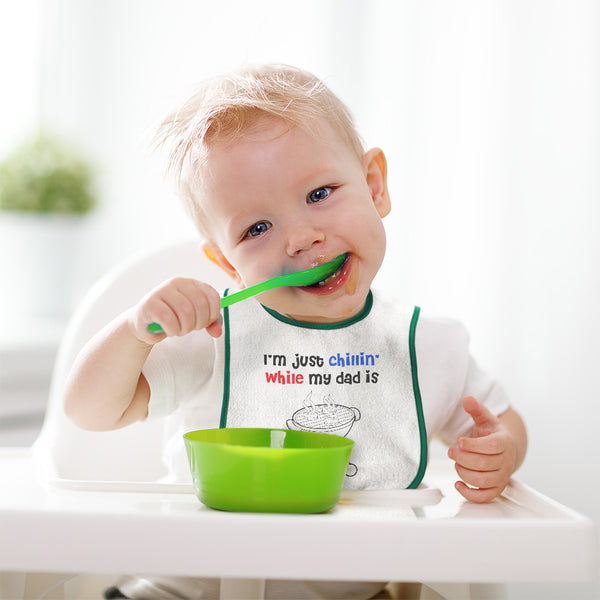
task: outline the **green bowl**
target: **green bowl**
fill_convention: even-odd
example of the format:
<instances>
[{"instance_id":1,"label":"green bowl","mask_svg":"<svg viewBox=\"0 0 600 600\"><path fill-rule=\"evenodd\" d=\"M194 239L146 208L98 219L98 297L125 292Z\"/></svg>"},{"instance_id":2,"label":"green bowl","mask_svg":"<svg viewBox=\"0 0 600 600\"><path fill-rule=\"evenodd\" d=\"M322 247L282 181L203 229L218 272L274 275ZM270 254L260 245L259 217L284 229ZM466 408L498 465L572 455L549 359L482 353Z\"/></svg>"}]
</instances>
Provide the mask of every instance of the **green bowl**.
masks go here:
<instances>
[{"instance_id":1,"label":"green bowl","mask_svg":"<svg viewBox=\"0 0 600 600\"><path fill-rule=\"evenodd\" d=\"M192 431L184 436L195 492L201 502L214 509L234 511L293 513L313 513L327 511L338 502L354 442L343 437L328 434L265 428L223 428Z\"/></svg>"}]
</instances>

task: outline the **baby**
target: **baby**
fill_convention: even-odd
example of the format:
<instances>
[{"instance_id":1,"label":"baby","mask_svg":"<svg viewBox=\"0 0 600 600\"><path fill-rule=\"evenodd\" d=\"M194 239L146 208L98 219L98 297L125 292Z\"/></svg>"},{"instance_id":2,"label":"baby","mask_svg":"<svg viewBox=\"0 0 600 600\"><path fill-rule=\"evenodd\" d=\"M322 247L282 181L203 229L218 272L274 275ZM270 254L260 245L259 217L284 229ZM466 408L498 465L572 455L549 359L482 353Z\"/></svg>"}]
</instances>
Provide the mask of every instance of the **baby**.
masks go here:
<instances>
[{"instance_id":1,"label":"baby","mask_svg":"<svg viewBox=\"0 0 600 600\"><path fill-rule=\"evenodd\" d=\"M191 216L203 237L205 254L227 272L240 289L277 276L307 269L344 256L342 267L324 280L309 287L281 287L221 311L219 293L209 283L183 278L171 279L152 291L93 338L76 361L65 392L65 411L79 427L105 431L168 413L171 438L165 449L165 460L173 479L190 480L182 434L197 428L225 426L298 427L298 413L309 410L314 418L301 421L319 429L318 409L336 421L337 432L356 441L345 484L348 489L417 487L425 473L429 440L436 436L446 442L460 478L456 489L471 502L488 502L499 495L526 455L525 427L499 386L479 369L469 354L467 332L456 322L430 318L370 288L384 258L386 242L382 220L390 210L386 159L379 147L365 151L346 107L323 83L309 73L288 66L270 65L243 70L210 80L162 124L158 141L170 147L170 167ZM385 587L382 583L269 582L266 593L269 598L369 598ZM117 593L133 598L209 597L215 581L175 579L124 583ZM164 333L150 333L149 323L160 323Z\"/></svg>"}]
</instances>

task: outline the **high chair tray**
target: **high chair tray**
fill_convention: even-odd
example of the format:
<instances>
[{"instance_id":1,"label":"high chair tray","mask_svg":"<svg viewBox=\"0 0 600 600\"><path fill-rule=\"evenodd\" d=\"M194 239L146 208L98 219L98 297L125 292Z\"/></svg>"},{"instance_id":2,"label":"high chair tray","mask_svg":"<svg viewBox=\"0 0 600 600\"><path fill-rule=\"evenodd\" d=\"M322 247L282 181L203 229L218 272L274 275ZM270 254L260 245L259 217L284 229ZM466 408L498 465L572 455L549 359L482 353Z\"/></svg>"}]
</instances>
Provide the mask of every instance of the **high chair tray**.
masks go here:
<instances>
[{"instance_id":1,"label":"high chair tray","mask_svg":"<svg viewBox=\"0 0 600 600\"><path fill-rule=\"evenodd\" d=\"M64 489L87 491L128 492L151 493L173 493L194 494L192 483L171 483L156 481L115 481L93 480L85 480L62 478L48 478L47 483L52 486Z\"/></svg>"},{"instance_id":2,"label":"high chair tray","mask_svg":"<svg viewBox=\"0 0 600 600\"><path fill-rule=\"evenodd\" d=\"M47 484L62 489L98 492L104 491L109 492L183 494L194 494L192 483L173 483L157 481L121 481L83 480L54 477L48 479ZM442 498L442 494L439 488L425 484L416 489L398 490L373 490L361 491L361 498L372 504L384 504L393 496L393 502L411 506L423 506L437 504ZM343 490L339 502L352 502L356 495L356 490Z\"/></svg>"},{"instance_id":3,"label":"high chair tray","mask_svg":"<svg viewBox=\"0 0 600 600\"><path fill-rule=\"evenodd\" d=\"M465 501L454 488L456 474L449 461L429 464L427 478L433 485L415 490L343 491L337 506L327 513L311 515L224 512L205 508L192 493L158 493L72 489L82 482L72 479L48 486L28 451L0 451L0 532L0 563L3 571L22 571L108 573L134 572L178 576L266 579L313 579L367 581L436 581L455 582L540 581L586 581L597 573L596 532L592 521L513 480L503 495L487 505L474 505ZM151 489L165 491L165 485L153 481ZM418 497L423 502L439 499L435 504L414 505ZM143 490L144 482L135 482L129 489ZM102 490L103 482L86 483Z\"/></svg>"}]
</instances>

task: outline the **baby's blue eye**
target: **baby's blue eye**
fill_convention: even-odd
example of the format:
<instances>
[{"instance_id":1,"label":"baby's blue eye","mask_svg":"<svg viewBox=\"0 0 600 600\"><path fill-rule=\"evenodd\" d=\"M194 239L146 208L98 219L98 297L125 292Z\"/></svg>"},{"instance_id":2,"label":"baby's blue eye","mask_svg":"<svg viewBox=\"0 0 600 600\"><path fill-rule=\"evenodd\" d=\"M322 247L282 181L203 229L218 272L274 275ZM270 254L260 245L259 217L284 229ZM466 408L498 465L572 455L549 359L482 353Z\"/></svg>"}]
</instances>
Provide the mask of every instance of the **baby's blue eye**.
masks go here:
<instances>
[{"instance_id":1,"label":"baby's blue eye","mask_svg":"<svg viewBox=\"0 0 600 600\"><path fill-rule=\"evenodd\" d=\"M248 237L257 237L265 233L269 229L273 226L267 222L259 222L250 227L246 235Z\"/></svg>"},{"instance_id":2,"label":"baby's blue eye","mask_svg":"<svg viewBox=\"0 0 600 600\"><path fill-rule=\"evenodd\" d=\"M332 188L328 187L321 187L311 192L308 197L308 201L312 203L316 203L321 201L328 197L331 192Z\"/></svg>"}]
</instances>

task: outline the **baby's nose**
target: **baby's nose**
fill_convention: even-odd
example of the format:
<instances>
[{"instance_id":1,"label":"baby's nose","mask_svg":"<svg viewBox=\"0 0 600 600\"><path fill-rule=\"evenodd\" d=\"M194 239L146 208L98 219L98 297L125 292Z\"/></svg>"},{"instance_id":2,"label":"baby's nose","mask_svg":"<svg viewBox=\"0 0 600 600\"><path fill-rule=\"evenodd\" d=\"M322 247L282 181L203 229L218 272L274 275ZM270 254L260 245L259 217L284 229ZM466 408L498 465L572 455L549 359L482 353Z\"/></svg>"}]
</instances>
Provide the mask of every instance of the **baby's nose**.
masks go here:
<instances>
[{"instance_id":1,"label":"baby's nose","mask_svg":"<svg viewBox=\"0 0 600 600\"><path fill-rule=\"evenodd\" d=\"M310 249L314 244L322 242L325 238L325 234L322 229L307 221L302 221L296 220L290 224L287 239L287 252L289 256L293 256L303 251Z\"/></svg>"}]
</instances>

